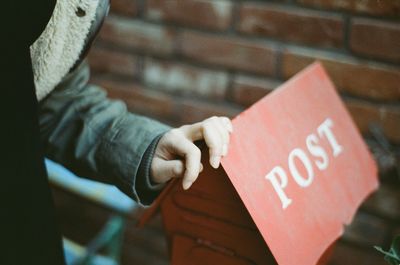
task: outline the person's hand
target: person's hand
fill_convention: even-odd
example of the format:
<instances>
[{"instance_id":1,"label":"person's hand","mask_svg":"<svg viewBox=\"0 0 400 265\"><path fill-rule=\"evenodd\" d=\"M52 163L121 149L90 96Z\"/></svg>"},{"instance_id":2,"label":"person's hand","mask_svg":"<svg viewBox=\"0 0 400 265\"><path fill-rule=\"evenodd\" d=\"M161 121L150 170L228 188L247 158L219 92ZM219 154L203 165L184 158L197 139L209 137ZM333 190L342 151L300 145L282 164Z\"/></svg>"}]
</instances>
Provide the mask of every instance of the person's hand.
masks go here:
<instances>
[{"instance_id":1,"label":"person's hand","mask_svg":"<svg viewBox=\"0 0 400 265\"><path fill-rule=\"evenodd\" d=\"M225 117L211 117L201 122L190 125L186 125L171 130L162 136L157 146L151 166L152 181L156 183L164 183L173 178L182 177L183 179L182 184L184 189L188 189L197 178L203 167L201 163L201 151L193 142L199 140L204 140L209 150L209 163L214 168L218 168L222 157L226 155L228 151L229 140L232 129L231 121Z\"/></svg>"}]
</instances>

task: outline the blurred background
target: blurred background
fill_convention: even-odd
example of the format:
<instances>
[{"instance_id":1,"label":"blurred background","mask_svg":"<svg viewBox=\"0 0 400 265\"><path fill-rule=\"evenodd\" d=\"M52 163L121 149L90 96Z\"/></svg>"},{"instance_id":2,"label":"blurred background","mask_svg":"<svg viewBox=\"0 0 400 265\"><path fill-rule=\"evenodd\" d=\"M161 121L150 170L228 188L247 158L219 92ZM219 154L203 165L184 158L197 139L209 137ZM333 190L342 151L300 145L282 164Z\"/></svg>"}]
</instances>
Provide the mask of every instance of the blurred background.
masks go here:
<instances>
[{"instance_id":1,"label":"blurred background","mask_svg":"<svg viewBox=\"0 0 400 265\"><path fill-rule=\"evenodd\" d=\"M400 233L400 178L399 174L400 110L400 0L286 0L266 1L224 0L112 0L111 11L89 55L93 82L105 88L110 96L125 101L130 111L152 117L174 126L198 121L213 115L235 116L315 60L322 62L379 163L381 186L362 206L351 225L336 247L331 264L386 264L382 255L373 249L374 245L388 247L394 236ZM109 218L110 210L81 198L57 185L53 185L58 214L63 234L81 243L89 242ZM129 213L122 248L122 264L169 264L167 247L163 233L161 217L157 215L144 229L135 228L134 224L141 212L134 210Z\"/></svg>"}]
</instances>

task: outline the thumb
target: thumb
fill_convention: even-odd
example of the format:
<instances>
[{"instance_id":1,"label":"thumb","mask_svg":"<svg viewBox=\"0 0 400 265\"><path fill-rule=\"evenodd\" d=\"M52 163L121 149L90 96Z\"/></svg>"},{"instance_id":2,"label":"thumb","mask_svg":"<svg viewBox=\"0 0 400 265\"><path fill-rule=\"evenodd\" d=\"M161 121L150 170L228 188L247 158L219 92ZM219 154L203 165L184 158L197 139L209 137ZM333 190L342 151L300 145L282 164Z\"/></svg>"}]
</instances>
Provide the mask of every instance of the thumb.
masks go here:
<instances>
[{"instance_id":1,"label":"thumb","mask_svg":"<svg viewBox=\"0 0 400 265\"><path fill-rule=\"evenodd\" d=\"M158 158L154 158L152 169L153 180L157 183L164 183L168 181L172 178L175 178L182 177L184 173L184 162L180 160L166 160Z\"/></svg>"}]
</instances>

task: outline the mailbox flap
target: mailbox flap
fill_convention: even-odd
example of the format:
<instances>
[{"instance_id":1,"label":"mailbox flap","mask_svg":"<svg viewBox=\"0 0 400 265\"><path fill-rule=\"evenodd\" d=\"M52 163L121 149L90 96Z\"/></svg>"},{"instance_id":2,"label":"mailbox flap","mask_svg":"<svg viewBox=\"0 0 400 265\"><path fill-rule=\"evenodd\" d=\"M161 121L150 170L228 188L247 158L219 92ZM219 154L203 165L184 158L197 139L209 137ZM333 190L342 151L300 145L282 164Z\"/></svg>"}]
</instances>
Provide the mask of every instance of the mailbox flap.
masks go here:
<instances>
[{"instance_id":1,"label":"mailbox flap","mask_svg":"<svg viewBox=\"0 0 400 265\"><path fill-rule=\"evenodd\" d=\"M343 225L350 223L355 212L364 199L378 186L376 165L345 107L320 63L314 63L270 94L236 117L233 121L234 131L232 136L228 155L222 160L222 165L271 251L280 265L315 265L324 252L343 232Z\"/></svg>"}]
</instances>

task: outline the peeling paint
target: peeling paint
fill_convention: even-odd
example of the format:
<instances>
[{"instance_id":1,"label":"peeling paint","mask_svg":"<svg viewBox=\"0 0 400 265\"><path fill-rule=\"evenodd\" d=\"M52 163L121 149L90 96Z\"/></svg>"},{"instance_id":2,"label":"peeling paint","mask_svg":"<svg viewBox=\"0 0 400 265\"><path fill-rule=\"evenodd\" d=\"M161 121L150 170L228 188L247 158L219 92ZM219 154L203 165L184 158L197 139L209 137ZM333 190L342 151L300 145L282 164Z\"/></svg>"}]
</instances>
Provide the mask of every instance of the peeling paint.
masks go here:
<instances>
[{"instance_id":1,"label":"peeling paint","mask_svg":"<svg viewBox=\"0 0 400 265\"><path fill-rule=\"evenodd\" d=\"M356 5L355 9L361 11L368 11L369 9L369 0L358 0L360 1L355 1L355 5Z\"/></svg>"},{"instance_id":2,"label":"peeling paint","mask_svg":"<svg viewBox=\"0 0 400 265\"><path fill-rule=\"evenodd\" d=\"M148 17L152 19L159 20L163 19L163 15L161 11L159 9L149 8L147 12Z\"/></svg>"},{"instance_id":3,"label":"peeling paint","mask_svg":"<svg viewBox=\"0 0 400 265\"><path fill-rule=\"evenodd\" d=\"M117 19L113 18L109 18L109 24L113 26L111 27L122 35L126 33L124 32L134 32L138 34L149 37L155 40L158 39L162 41L166 34L166 32L165 28L148 23L142 21L134 20L123 19L119 18Z\"/></svg>"},{"instance_id":4,"label":"peeling paint","mask_svg":"<svg viewBox=\"0 0 400 265\"><path fill-rule=\"evenodd\" d=\"M226 1L216 1L212 3L213 10L216 15L217 13L217 17L221 17L225 18L230 16L231 12L231 8L232 6L230 2Z\"/></svg>"},{"instance_id":5,"label":"peeling paint","mask_svg":"<svg viewBox=\"0 0 400 265\"><path fill-rule=\"evenodd\" d=\"M350 5L349 4L348 0L337 0L335 3L338 8L346 8Z\"/></svg>"},{"instance_id":6,"label":"peeling paint","mask_svg":"<svg viewBox=\"0 0 400 265\"><path fill-rule=\"evenodd\" d=\"M168 66L154 61L147 61L145 69L144 76L146 84L152 86L160 86L172 92L193 93L204 96L209 95L222 96L225 92L226 88L228 85L228 77L226 73L218 73L196 68L190 66L174 65L169 64Z\"/></svg>"}]
</instances>

